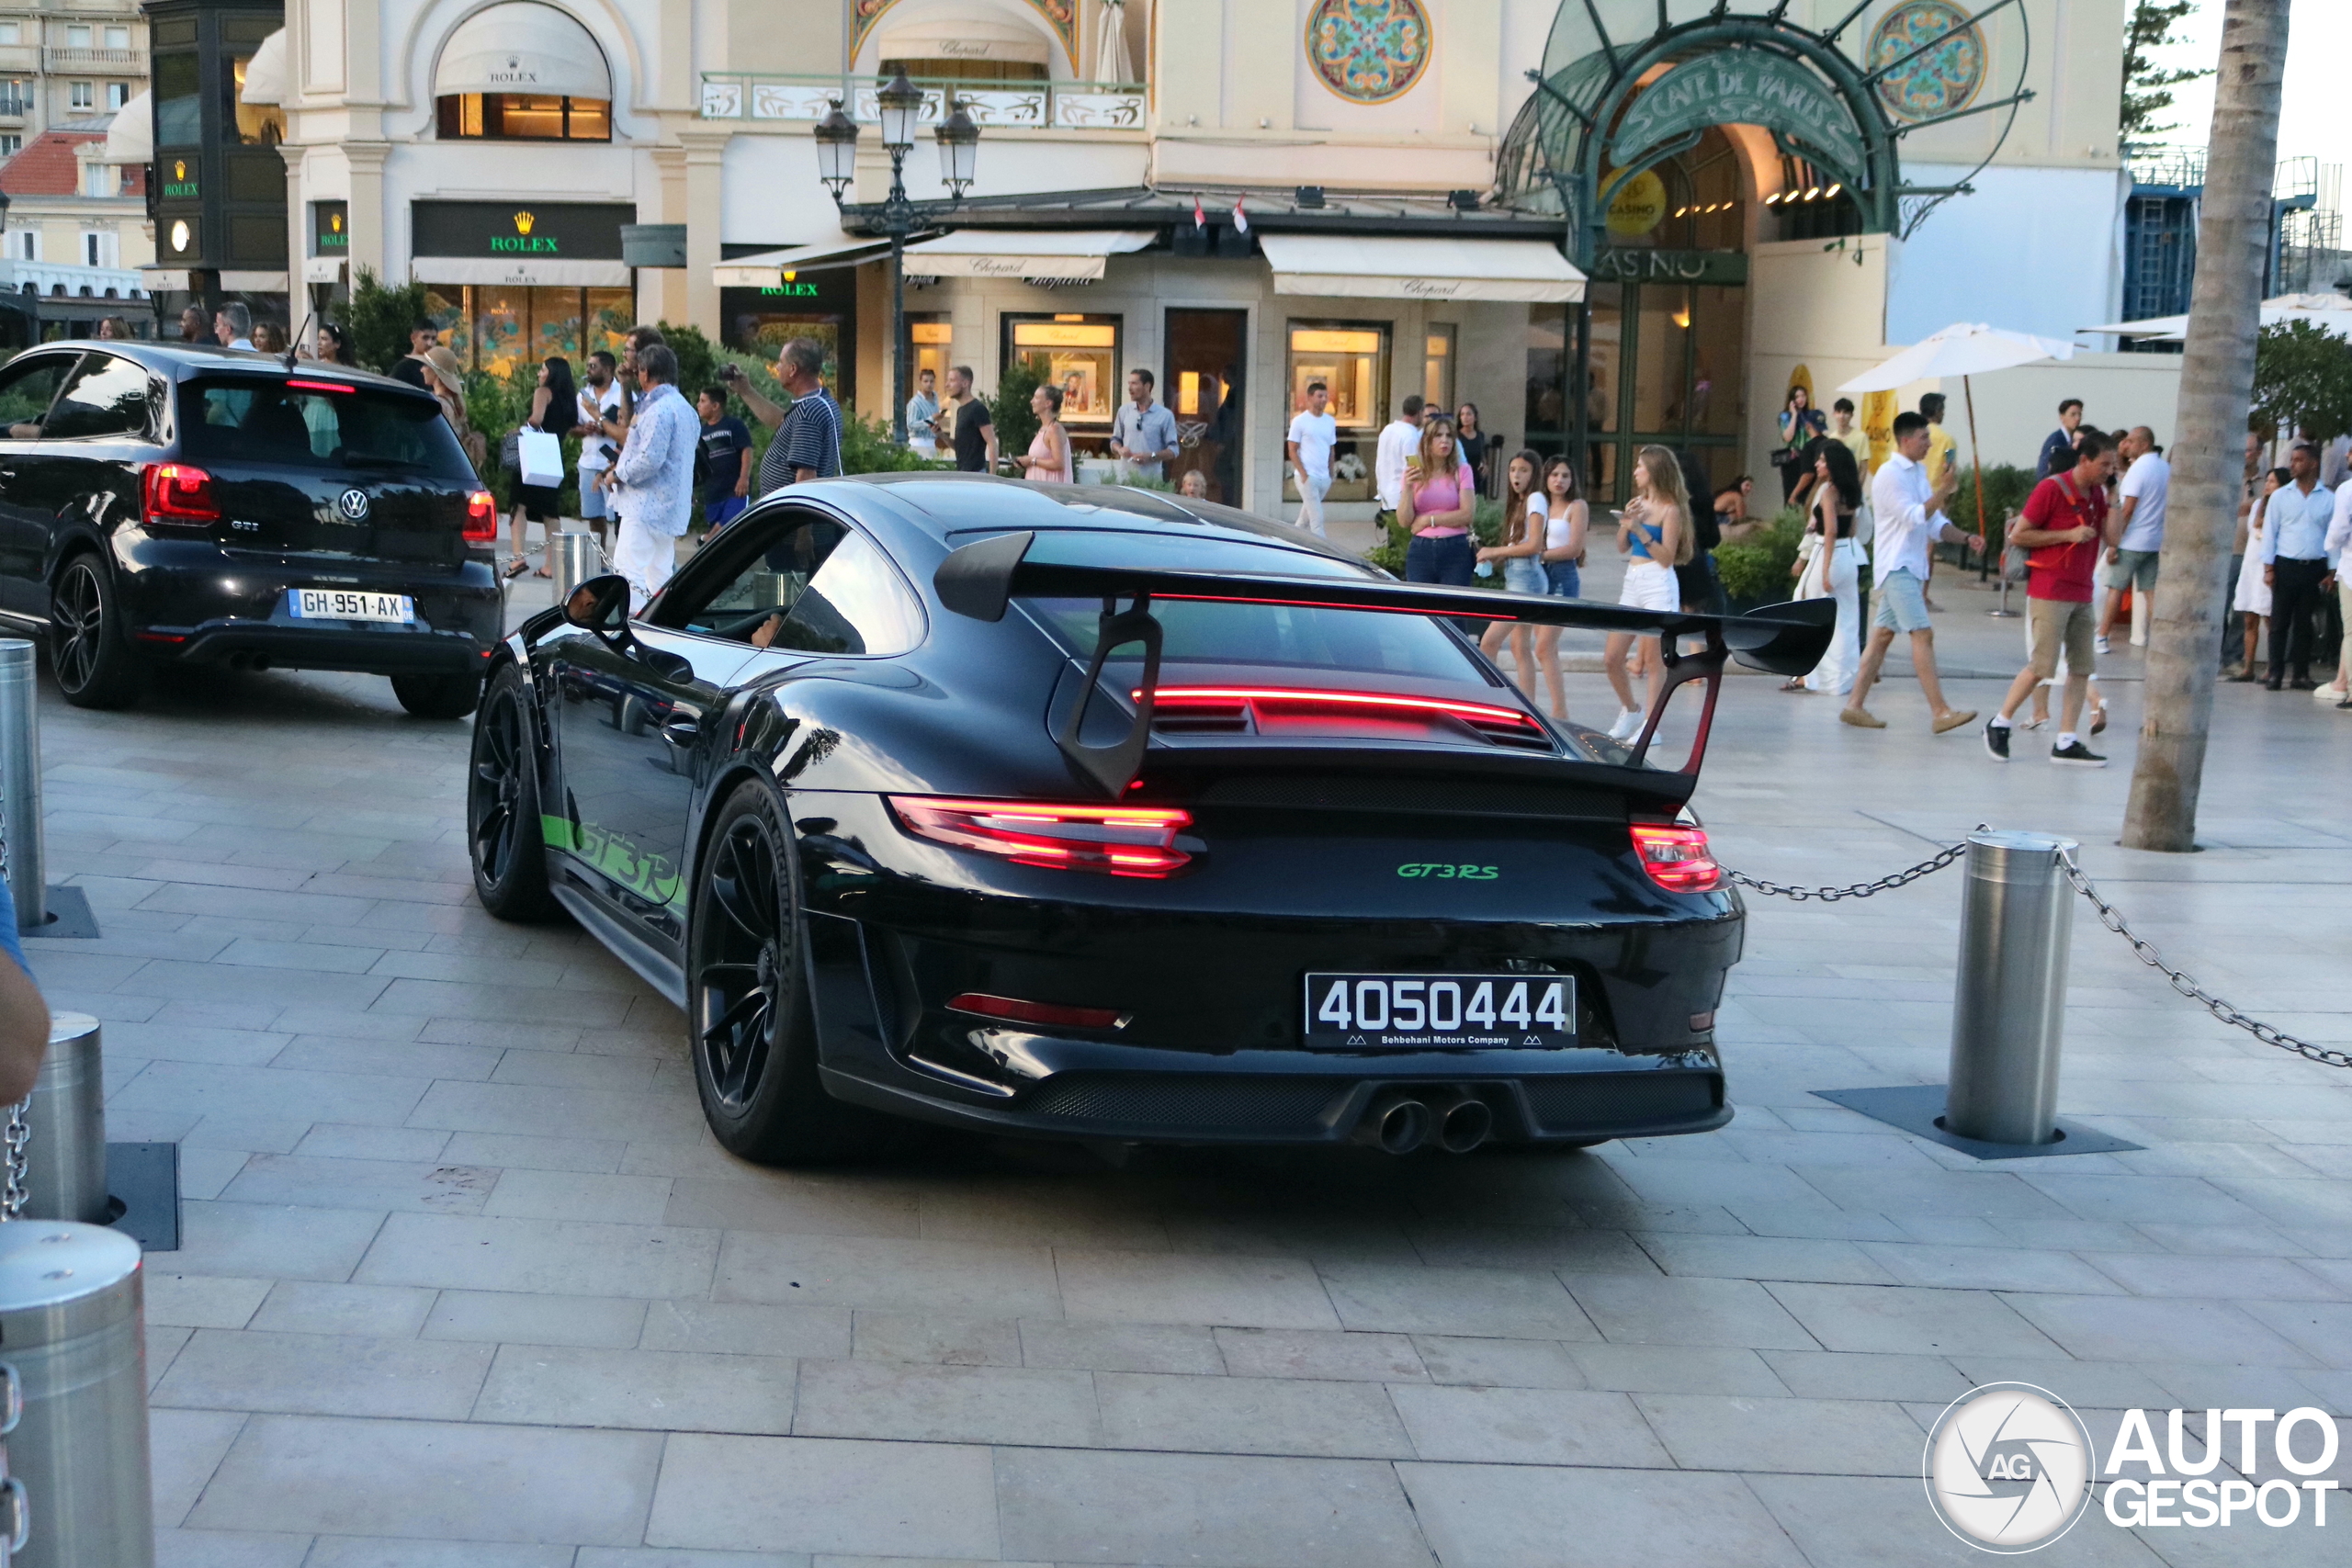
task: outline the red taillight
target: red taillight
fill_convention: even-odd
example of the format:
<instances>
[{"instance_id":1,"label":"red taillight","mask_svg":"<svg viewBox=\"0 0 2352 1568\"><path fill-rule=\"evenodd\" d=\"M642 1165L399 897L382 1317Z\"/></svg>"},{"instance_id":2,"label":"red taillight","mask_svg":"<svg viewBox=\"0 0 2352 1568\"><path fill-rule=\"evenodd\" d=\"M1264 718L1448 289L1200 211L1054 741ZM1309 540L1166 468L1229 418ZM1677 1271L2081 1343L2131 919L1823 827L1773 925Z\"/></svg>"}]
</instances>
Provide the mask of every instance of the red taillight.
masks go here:
<instances>
[{"instance_id":1,"label":"red taillight","mask_svg":"<svg viewBox=\"0 0 2352 1568\"><path fill-rule=\"evenodd\" d=\"M499 517L495 497L488 490L476 490L469 495L463 537L468 542L494 543L498 535Z\"/></svg>"},{"instance_id":2,"label":"red taillight","mask_svg":"<svg viewBox=\"0 0 2352 1568\"><path fill-rule=\"evenodd\" d=\"M1155 690L1155 713L1182 721L1188 718L1240 720L1246 713L1254 712L1261 721L1274 716L1386 717L1407 720L1453 717L1490 739L1540 740L1544 734L1537 720L1521 709L1453 698L1337 690L1238 686L1161 686ZM1130 694L1140 701L1140 690Z\"/></svg>"},{"instance_id":3,"label":"red taillight","mask_svg":"<svg viewBox=\"0 0 2352 1568\"><path fill-rule=\"evenodd\" d=\"M999 855L1025 864L1105 872L1115 875L1163 877L1186 866L1193 857L1173 846L1176 834L1191 823L1190 813L1179 808L1075 806L890 796L888 802L902 828L910 834L942 843Z\"/></svg>"},{"instance_id":4,"label":"red taillight","mask_svg":"<svg viewBox=\"0 0 2352 1568\"><path fill-rule=\"evenodd\" d=\"M288 379L284 384L288 389L333 393L348 394L356 392L357 389L354 385L307 379Z\"/></svg>"},{"instance_id":5,"label":"red taillight","mask_svg":"<svg viewBox=\"0 0 2352 1568\"><path fill-rule=\"evenodd\" d=\"M142 509L145 522L176 525L199 525L219 522L220 513L209 472L186 463L148 464L142 470Z\"/></svg>"},{"instance_id":6,"label":"red taillight","mask_svg":"<svg viewBox=\"0 0 2352 1568\"><path fill-rule=\"evenodd\" d=\"M1131 1015L1114 1010L1060 1006L966 991L954 997L946 1003L949 1010L1034 1025L1104 1029L1124 1028Z\"/></svg>"},{"instance_id":7,"label":"red taillight","mask_svg":"<svg viewBox=\"0 0 2352 1568\"><path fill-rule=\"evenodd\" d=\"M1712 855L1704 829L1697 827L1634 824L1630 831L1645 869L1653 881L1667 890L1684 893L1712 890L1719 885L1722 869Z\"/></svg>"}]
</instances>

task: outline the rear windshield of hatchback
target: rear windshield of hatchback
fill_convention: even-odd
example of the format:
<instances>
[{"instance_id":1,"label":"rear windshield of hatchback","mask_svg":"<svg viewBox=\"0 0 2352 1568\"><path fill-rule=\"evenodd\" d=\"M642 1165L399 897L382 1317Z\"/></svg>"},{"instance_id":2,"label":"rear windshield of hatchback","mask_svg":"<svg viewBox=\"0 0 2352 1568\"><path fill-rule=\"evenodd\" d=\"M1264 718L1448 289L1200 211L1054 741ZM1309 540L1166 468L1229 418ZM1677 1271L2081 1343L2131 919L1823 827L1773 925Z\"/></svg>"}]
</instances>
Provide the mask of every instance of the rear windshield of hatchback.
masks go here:
<instances>
[{"instance_id":1,"label":"rear windshield of hatchback","mask_svg":"<svg viewBox=\"0 0 2352 1568\"><path fill-rule=\"evenodd\" d=\"M325 468L381 469L469 478L471 470L435 400L375 389L323 390L324 379L309 389L261 376L194 379L180 386L180 450L194 463L249 463Z\"/></svg>"}]
</instances>

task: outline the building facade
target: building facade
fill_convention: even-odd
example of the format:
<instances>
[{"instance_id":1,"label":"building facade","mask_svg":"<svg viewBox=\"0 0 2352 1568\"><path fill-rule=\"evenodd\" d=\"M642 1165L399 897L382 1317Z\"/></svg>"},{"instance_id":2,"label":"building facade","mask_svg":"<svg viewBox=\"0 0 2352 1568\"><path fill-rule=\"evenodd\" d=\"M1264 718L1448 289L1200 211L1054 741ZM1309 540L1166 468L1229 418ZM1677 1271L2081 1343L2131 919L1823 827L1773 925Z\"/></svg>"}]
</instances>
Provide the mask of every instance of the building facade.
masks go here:
<instances>
[{"instance_id":1,"label":"building facade","mask_svg":"<svg viewBox=\"0 0 2352 1568\"><path fill-rule=\"evenodd\" d=\"M149 59L146 20L136 0L49 0L45 3L0 3L0 159L13 155L51 127L118 110L144 87Z\"/></svg>"},{"instance_id":2,"label":"building facade","mask_svg":"<svg viewBox=\"0 0 2352 1568\"><path fill-rule=\"evenodd\" d=\"M1978 17L1953 0L1799 0L1738 16L1699 0L286 0L282 30L245 50L236 112L281 123L283 269L245 282L334 286L357 269L426 283L446 337L471 362L499 368L598 346L631 320L688 321L741 348L811 334L831 348L836 385L869 417L888 412L895 366L969 364L985 389L1017 358L1064 388L1081 453L1098 448L1130 368L1151 368L1216 495L1265 512L1284 500L1282 433L1306 380L1330 381L1347 437L1364 442L1408 390L1478 410L1510 446L1583 447L1598 486L1614 492L1634 446L1653 438L1692 448L1715 479L1762 468L1785 387L1800 379L1827 389L1897 345L1962 319L2066 338L2120 305L2128 181L2116 136L2124 0L2021 0ZM925 130L960 101L983 130L968 199L909 252L905 342L890 343L891 277L871 224L854 210L888 189L874 93L901 69L922 89ZM846 218L820 183L813 127L836 98L864 128ZM684 254L633 266L630 225L684 226ZM905 163L910 196L945 196L929 144ZM1369 505L1362 452L1342 454L1341 505ZM1605 124L1582 129L1575 103L1584 92L1610 95ZM1634 146L1636 122L1671 131Z\"/></svg>"}]
</instances>

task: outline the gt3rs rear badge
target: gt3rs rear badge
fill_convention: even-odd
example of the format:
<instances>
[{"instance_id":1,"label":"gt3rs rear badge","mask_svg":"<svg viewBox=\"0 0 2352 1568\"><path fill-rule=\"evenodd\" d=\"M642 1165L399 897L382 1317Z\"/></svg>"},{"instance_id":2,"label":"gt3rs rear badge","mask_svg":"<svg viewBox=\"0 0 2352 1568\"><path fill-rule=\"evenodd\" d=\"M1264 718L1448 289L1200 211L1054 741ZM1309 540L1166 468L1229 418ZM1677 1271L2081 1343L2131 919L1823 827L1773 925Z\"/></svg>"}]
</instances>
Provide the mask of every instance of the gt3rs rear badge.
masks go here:
<instances>
[{"instance_id":1,"label":"gt3rs rear badge","mask_svg":"<svg viewBox=\"0 0 2352 1568\"><path fill-rule=\"evenodd\" d=\"M1498 875L1498 867L1490 865L1461 864L1443 863L1406 863L1396 867L1396 874L1407 879L1422 879L1495 880Z\"/></svg>"}]
</instances>

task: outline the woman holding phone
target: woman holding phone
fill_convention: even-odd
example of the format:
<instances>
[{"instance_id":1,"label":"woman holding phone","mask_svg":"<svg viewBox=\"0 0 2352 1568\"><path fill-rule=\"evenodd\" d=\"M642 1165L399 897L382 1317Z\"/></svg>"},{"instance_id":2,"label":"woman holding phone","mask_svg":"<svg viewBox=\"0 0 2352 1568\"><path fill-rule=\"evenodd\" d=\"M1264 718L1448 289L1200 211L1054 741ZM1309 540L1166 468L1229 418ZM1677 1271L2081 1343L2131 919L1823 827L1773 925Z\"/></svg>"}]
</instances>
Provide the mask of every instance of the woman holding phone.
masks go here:
<instances>
[{"instance_id":1,"label":"woman holding phone","mask_svg":"<svg viewBox=\"0 0 2352 1568\"><path fill-rule=\"evenodd\" d=\"M1679 586L1673 568L1689 560L1693 552L1689 498L1675 454L1661 446L1642 447L1634 467L1635 495L1619 516L1619 547L1630 557L1619 602L1625 606L1668 614L1680 610ZM1620 716L1608 732L1612 739L1627 743L1641 732L1646 710L1635 706L1629 675L1639 672L1646 678L1649 707L1655 707L1663 690L1664 668L1658 637L1622 632L1610 634L1604 649L1604 670L1620 704Z\"/></svg>"}]
</instances>

